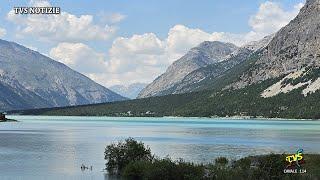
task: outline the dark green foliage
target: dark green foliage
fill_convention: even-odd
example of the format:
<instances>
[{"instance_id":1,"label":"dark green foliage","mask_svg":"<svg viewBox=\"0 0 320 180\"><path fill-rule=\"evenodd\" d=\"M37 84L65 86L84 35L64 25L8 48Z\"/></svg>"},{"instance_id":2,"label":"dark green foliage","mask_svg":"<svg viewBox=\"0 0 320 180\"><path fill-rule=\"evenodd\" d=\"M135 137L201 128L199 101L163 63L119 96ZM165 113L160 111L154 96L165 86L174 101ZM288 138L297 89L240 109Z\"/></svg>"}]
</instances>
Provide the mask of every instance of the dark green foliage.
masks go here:
<instances>
[{"instance_id":1,"label":"dark green foliage","mask_svg":"<svg viewBox=\"0 0 320 180\"><path fill-rule=\"evenodd\" d=\"M149 165L149 167L147 167L146 172L142 178L145 179L163 180L168 179L173 179L175 170L175 163L173 162L169 159L158 159L160 160L156 160Z\"/></svg>"},{"instance_id":2,"label":"dark green foliage","mask_svg":"<svg viewBox=\"0 0 320 180\"><path fill-rule=\"evenodd\" d=\"M205 171L205 169L203 165L196 164L187 162L182 161L184 160L179 160L181 161L176 162L176 167L175 167L177 170L177 177L180 177L177 179L182 179L186 180L191 179L189 180L197 179L202 179L200 178L204 177Z\"/></svg>"},{"instance_id":3,"label":"dark green foliage","mask_svg":"<svg viewBox=\"0 0 320 180\"><path fill-rule=\"evenodd\" d=\"M265 176L269 178L267 179L279 179L283 177L284 175L283 170L286 166L285 155L271 154L270 155L264 156L260 156L260 157L256 159L257 163L257 169L260 171L255 171L254 174L254 176L262 177Z\"/></svg>"},{"instance_id":4,"label":"dark green foliage","mask_svg":"<svg viewBox=\"0 0 320 180\"><path fill-rule=\"evenodd\" d=\"M100 104L90 105L76 106L70 107L56 108L38 109L18 111L13 111L10 113L17 113L29 115L33 114L34 115L54 115L77 116L138 116L153 116L158 117L165 116L169 116L175 113L175 110L180 106L198 98L198 97L203 96L203 92L199 93L198 92L194 93L179 95L170 95L162 97L157 97L141 99L138 99L127 101L116 102ZM146 114L147 111L154 112L154 114ZM131 111L131 115L126 112Z\"/></svg>"},{"instance_id":5,"label":"dark green foliage","mask_svg":"<svg viewBox=\"0 0 320 180\"><path fill-rule=\"evenodd\" d=\"M242 170L244 170L249 169L252 163L251 159L249 158L243 158L237 161L234 161L232 167L235 167L233 168L237 167Z\"/></svg>"},{"instance_id":6,"label":"dark green foliage","mask_svg":"<svg viewBox=\"0 0 320 180\"><path fill-rule=\"evenodd\" d=\"M109 145L105 148L105 160L107 160L106 167L106 168L110 174L120 174L125 167L131 162L140 161L151 161L153 157L152 157L150 148L149 147L145 147L143 143L142 142L138 142L132 138L128 138L123 142L118 142L117 144L113 144Z\"/></svg>"},{"instance_id":7,"label":"dark green foliage","mask_svg":"<svg viewBox=\"0 0 320 180\"><path fill-rule=\"evenodd\" d=\"M152 161L135 161L131 162L125 167L123 171L122 176L123 177L126 179L138 180L145 176L149 173L148 170L151 166L152 168Z\"/></svg>"},{"instance_id":8,"label":"dark green foliage","mask_svg":"<svg viewBox=\"0 0 320 180\"><path fill-rule=\"evenodd\" d=\"M204 167L201 165L197 165L190 163L182 161L173 161L167 158L165 159L155 159L152 161L138 161L130 163L124 170L122 176L127 179L138 179L159 180L185 180L202 179L204 175Z\"/></svg>"},{"instance_id":9,"label":"dark green foliage","mask_svg":"<svg viewBox=\"0 0 320 180\"><path fill-rule=\"evenodd\" d=\"M111 149L125 149L129 152L136 152L139 148L138 152L148 152L147 158L143 158L139 154L137 154L139 158L128 158L125 156L119 156L115 153L108 155L110 160L110 156L114 156L118 158L117 162L122 162L122 170L117 172L123 179L136 180L144 179L145 180L200 180L231 180L235 179L240 180L254 180L259 179L263 180L276 179L274 180L287 179L289 180L294 179L300 180L301 179L311 180L320 178L320 155L304 155L305 163L302 167L308 170L306 174L286 174L282 172L288 164L285 161L286 154L274 154L246 157L229 163L228 159L224 157L220 157L216 159L214 164L212 163L206 165L189 163L182 160L174 161L169 158L162 159L156 158L151 158L150 151L146 149L142 143L137 143L134 139L129 139L124 143L120 142L117 145L113 144L107 147L113 146ZM125 144L130 144L131 143L136 144L133 146L126 146ZM107 170L108 166L111 165L107 163ZM135 150L128 150L131 148Z\"/></svg>"},{"instance_id":10,"label":"dark green foliage","mask_svg":"<svg viewBox=\"0 0 320 180\"><path fill-rule=\"evenodd\" d=\"M223 157L219 157L215 159L215 164L217 165L226 166L228 163L229 162L227 158Z\"/></svg>"}]
</instances>

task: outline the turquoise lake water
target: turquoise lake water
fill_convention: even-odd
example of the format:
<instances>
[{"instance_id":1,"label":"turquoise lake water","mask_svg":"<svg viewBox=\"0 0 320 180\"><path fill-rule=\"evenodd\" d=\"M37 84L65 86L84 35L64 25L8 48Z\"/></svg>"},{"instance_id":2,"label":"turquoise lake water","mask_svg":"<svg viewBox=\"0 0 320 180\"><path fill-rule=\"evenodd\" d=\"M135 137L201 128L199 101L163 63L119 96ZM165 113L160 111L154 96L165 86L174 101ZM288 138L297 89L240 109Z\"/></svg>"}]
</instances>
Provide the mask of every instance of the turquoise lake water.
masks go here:
<instances>
[{"instance_id":1,"label":"turquoise lake water","mask_svg":"<svg viewBox=\"0 0 320 180\"><path fill-rule=\"evenodd\" d=\"M109 178L103 170L105 166L104 149L107 144L130 137L134 137L148 145L156 156L162 157L169 156L175 159L182 158L188 161L192 161L201 163L212 162L216 157L223 156L233 159L238 159L245 156L263 154L272 152L277 153L294 153L298 148L303 148L305 153L320 153L320 121L264 120L244 120L197 118L129 118L107 117L57 117L35 116L10 116L9 118L18 119L19 123L0 123L0 179L28 179L32 180L43 179L92 179L103 180ZM94 167L92 171L80 171L81 164Z\"/></svg>"}]
</instances>

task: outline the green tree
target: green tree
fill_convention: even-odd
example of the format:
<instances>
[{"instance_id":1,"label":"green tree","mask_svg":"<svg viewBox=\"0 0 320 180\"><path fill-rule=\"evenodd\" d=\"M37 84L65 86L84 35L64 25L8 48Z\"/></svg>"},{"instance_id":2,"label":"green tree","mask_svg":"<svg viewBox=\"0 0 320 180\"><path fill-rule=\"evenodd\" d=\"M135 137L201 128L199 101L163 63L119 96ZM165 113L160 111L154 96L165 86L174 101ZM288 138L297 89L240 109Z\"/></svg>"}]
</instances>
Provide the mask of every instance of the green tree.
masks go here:
<instances>
[{"instance_id":1,"label":"green tree","mask_svg":"<svg viewBox=\"0 0 320 180\"><path fill-rule=\"evenodd\" d=\"M106 170L111 174L121 174L122 170L131 162L142 161L151 161L153 158L151 151L149 147L145 147L144 143L140 142L138 142L132 138L128 138L123 142L113 143L105 148L105 160L107 160L106 166Z\"/></svg>"},{"instance_id":2,"label":"green tree","mask_svg":"<svg viewBox=\"0 0 320 180\"><path fill-rule=\"evenodd\" d=\"M216 166L217 165L222 166L226 166L228 164L229 160L227 158L223 157L219 157L215 159Z\"/></svg>"}]
</instances>

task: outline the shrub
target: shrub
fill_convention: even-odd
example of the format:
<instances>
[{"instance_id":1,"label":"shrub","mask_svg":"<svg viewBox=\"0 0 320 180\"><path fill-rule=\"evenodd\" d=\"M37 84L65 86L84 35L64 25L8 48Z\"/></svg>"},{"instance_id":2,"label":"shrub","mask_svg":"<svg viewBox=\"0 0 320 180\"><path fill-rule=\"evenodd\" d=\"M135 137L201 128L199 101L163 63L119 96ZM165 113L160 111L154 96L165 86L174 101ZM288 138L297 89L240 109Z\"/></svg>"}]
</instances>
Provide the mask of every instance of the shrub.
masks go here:
<instances>
[{"instance_id":1,"label":"shrub","mask_svg":"<svg viewBox=\"0 0 320 180\"><path fill-rule=\"evenodd\" d=\"M227 165L229 161L228 160L227 158L223 157L219 157L215 159L215 161L216 165L225 166Z\"/></svg>"},{"instance_id":2,"label":"shrub","mask_svg":"<svg viewBox=\"0 0 320 180\"><path fill-rule=\"evenodd\" d=\"M135 180L142 179L146 179L146 175L150 167L152 167L152 162L150 161L133 161L135 162L130 162L124 169L121 175L126 179Z\"/></svg>"},{"instance_id":3,"label":"shrub","mask_svg":"<svg viewBox=\"0 0 320 180\"><path fill-rule=\"evenodd\" d=\"M284 174L282 170L286 167L285 156L287 155L273 154L258 156L252 156L233 161L230 164L228 159L223 157L216 158L214 163L203 165L186 162L182 160L174 161L169 158L162 159L158 158L154 158L151 154L150 148L144 146L143 142L138 142L131 138L130 138L116 144L112 144L106 147L105 154L105 159L108 160L106 169L112 174L120 175L123 179L138 180L142 179L147 180L179 180L208 179L231 180L235 179L244 180L267 179L319 179L320 175L319 166L320 155L305 155L306 162L308 162L305 166L308 170L308 174Z\"/></svg>"},{"instance_id":4,"label":"shrub","mask_svg":"<svg viewBox=\"0 0 320 180\"><path fill-rule=\"evenodd\" d=\"M184 160L179 160L181 161L176 162L176 170L175 174L177 174L180 180L181 179L187 180L190 179L190 180L197 179L201 179L204 177L205 171L205 167L202 165L200 165L183 161Z\"/></svg>"},{"instance_id":5,"label":"shrub","mask_svg":"<svg viewBox=\"0 0 320 180\"><path fill-rule=\"evenodd\" d=\"M143 143L142 142L138 142L132 138L128 138L123 142L118 142L117 144L113 143L114 144L108 145L105 149L105 160L107 160L106 166L106 170L111 174L121 174L122 170L131 162L140 161L151 161L153 158L152 154L151 156L151 151L149 147L145 147Z\"/></svg>"},{"instance_id":6,"label":"shrub","mask_svg":"<svg viewBox=\"0 0 320 180\"><path fill-rule=\"evenodd\" d=\"M285 159L285 155L274 154L270 154L270 155L261 156L258 160L259 164L258 166L261 173L260 177L263 177L271 179L278 178L283 178L284 175L283 170L284 169L286 164Z\"/></svg>"},{"instance_id":7,"label":"shrub","mask_svg":"<svg viewBox=\"0 0 320 180\"><path fill-rule=\"evenodd\" d=\"M176 176L174 172L176 168L175 163L174 163L168 158L164 159L157 159L153 162L151 166L149 166L145 175L145 178L143 179L154 180L172 180L176 178Z\"/></svg>"},{"instance_id":8,"label":"shrub","mask_svg":"<svg viewBox=\"0 0 320 180\"><path fill-rule=\"evenodd\" d=\"M250 168L251 164L251 159L249 158L242 158L242 159L235 161L234 165L232 166L240 168L241 170L245 170Z\"/></svg>"},{"instance_id":9,"label":"shrub","mask_svg":"<svg viewBox=\"0 0 320 180\"><path fill-rule=\"evenodd\" d=\"M200 165L196 165L192 163L185 162L181 160L175 162L168 158L163 159L154 159L152 162L140 161L133 162L127 165L123 171L122 176L127 179L137 179L158 180L186 180L203 179L204 175L204 166Z\"/></svg>"}]
</instances>

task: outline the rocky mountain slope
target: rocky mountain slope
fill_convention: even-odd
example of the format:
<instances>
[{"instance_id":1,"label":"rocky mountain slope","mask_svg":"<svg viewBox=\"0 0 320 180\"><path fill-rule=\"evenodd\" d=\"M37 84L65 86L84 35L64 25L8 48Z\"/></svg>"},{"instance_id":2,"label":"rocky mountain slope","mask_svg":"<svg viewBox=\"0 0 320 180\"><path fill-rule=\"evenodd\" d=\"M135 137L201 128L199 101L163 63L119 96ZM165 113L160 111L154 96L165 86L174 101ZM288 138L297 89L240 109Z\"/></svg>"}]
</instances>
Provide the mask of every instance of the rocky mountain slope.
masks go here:
<instances>
[{"instance_id":1,"label":"rocky mountain slope","mask_svg":"<svg viewBox=\"0 0 320 180\"><path fill-rule=\"evenodd\" d=\"M252 54L266 47L272 39L273 35L264 37L263 39L257 41L251 42L238 49L229 55L225 57L225 60L217 63L211 64L207 66L199 68L200 69L195 70L187 75L184 78L168 91L168 93L173 94L178 94L196 91L212 89L213 82L216 78L225 74L229 70L243 62L247 60L250 56Z\"/></svg>"},{"instance_id":2,"label":"rocky mountain slope","mask_svg":"<svg viewBox=\"0 0 320 180\"><path fill-rule=\"evenodd\" d=\"M176 94L186 93L196 91L208 89L212 89L212 82L216 78L222 75L235 66L239 64L248 59L249 56L253 53L266 47L273 37L273 34L260 40L248 43L242 47L238 48L234 51L224 57L220 57L220 61L215 61L202 67L197 68L186 75L178 81L174 82L170 87L168 87L164 90L162 90L161 94L158 93L157 95ZM166 79L175 79L175 74L170 73L171 77L170 78L168 73ZM202 49L203 52L209 51L212 49ZM195 61L198 59L194 59Z\"/></svg>"},{"instance_id":3,"label":"rocky mountain slope","mask_svg":"<svg viewBox=\"0 0 320 180\"><path fill-rule=\"evenodd\" d=\"M85 76L72 70L64 65L38 53L15 43L2 40L0 40L0 111L3 111L15 109L38 108L47 107L53 107L88 104L124 100L125 98L96 83Z\"/></svg>"},{"instance_id":4,"label":"rocky mountain slope","mask_svg":"<svg viewBox=\"0 0 320 180\"><path fill-rule=\"evenodd\" d=\"M144 88L148 85L145 83L134 83L127 86L121 85L115 85L108 88L115 92L123 96L131 99L135 99L143 88Z\"/></svg>"},{"instance_id":5,"label":"rocky mountain slope","mask_svg":"<svg viewBox=\"0 0 320 180\"><path fill-rule=\"evenodd\" d=\"M170 94L169 92L165 92L174 86L182 80L187 75L193 71L202 67L222 61L225 57L233 52L238 49L235 45L228 43L216 42L218 41L212 42L207 41L202 43L198 46L192 49L185 55L181 58L170 65L166 72L157 78L150 84L142 90L138 97L138 98L142 98L154 96L159 96L163 95Z\"/></svg>"},{"instance_id":6,"label":"rocky mountain slope","mask_svg":"<svg viewBox=\"0 0 320 180\"><path fill-rule=\"evenodd\" d=\"M250 50L245 48L240 48L237 53L223 61L203 67L193 71L187 75L179 82L173 87L168 90L168 94L178 94L196 91L206 89L209 89L202 83L205 82L209 79L214 79L217 77L222 75L227 71L242 62L246 60L248 57L253 51Z\"/></svg>"},{"instance_id":7,"label":"rocky mountain slope","mask_svg":"<svg viewBox=\"0 0 320 180\"><path fill-rule=\"evenodd\" d=\"M231 86L235 88L242 88L248 85L263 81L269 79L275 78L299 71L306 67L310 67L315 68L320 66L320 0L307 0L305 5L301 10L297 17L279 31L265 49L262 56L250 70L241 76L241 80Z\"/></svg>"}]
</instances>

